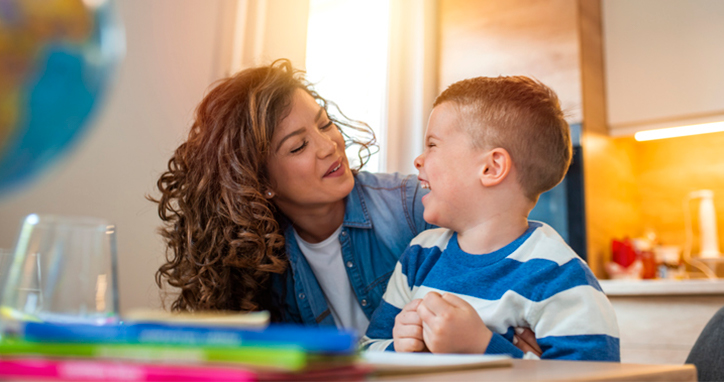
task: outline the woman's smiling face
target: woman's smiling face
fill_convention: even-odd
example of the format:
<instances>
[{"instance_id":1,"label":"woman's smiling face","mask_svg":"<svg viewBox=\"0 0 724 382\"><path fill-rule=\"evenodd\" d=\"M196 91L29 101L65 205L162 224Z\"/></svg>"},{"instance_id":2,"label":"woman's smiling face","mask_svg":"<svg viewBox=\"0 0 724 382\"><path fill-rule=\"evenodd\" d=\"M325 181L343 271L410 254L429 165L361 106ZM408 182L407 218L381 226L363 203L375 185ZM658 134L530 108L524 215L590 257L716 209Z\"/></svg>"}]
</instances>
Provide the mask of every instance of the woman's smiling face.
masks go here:
<instances>
[{"instance_id":1,"label":"woman's smiling face","mask_svg":"<svg viewBox=\"0 0 724 382\"><path fill-rule=\"evenodd\" d=\"M267 166L274 195L274 203L283 210L290 208L299 209L321 207L328 204L342 201L351 191L354 186L354 179L346 156L344 137L323 109L309 93L302 89L297 89L294 93L290 112L276 128L272 139Z\"/></svg>"}]
</instances>

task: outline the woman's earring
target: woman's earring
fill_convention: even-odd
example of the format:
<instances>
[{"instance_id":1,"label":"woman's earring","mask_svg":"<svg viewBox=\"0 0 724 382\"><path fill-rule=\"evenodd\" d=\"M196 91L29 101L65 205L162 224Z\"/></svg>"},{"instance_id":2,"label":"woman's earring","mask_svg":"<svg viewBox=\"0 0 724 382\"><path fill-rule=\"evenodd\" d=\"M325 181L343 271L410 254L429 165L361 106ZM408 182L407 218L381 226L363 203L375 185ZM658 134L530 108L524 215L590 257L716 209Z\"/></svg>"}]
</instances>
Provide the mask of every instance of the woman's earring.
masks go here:
<instances>
[{"instance_id":1,"label":"woman's earring","mask_svg":"<svg viewBox=\"0 0 724 382\"><path fill-rule=\"evenodd\" d=\"M266 194L267 199L271 199L274 195L275 194L271 191L267 191Z\"/></svg>"}]
</instances>

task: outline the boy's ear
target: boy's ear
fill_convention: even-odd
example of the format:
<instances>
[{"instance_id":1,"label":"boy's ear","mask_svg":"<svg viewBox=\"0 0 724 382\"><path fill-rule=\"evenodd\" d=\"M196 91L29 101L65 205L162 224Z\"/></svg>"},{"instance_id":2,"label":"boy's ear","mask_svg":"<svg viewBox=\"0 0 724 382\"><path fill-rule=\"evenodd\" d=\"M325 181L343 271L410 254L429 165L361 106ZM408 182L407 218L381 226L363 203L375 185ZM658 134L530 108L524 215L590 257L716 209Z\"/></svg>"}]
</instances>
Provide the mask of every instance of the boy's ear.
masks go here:
<instances>
[{"instance_id":1,"label":"boy's ear","mask_svg":"<svg viewBox=\"0 0 724 382\"><path fill-rule=\"evenodd\" d=\"M507 177L511 170L512 166L512 160L510 154L504 148L495 148L484 154L480 177L482 184L486 187L494 186L499 184Z\"/></svg>"}]
</instances>

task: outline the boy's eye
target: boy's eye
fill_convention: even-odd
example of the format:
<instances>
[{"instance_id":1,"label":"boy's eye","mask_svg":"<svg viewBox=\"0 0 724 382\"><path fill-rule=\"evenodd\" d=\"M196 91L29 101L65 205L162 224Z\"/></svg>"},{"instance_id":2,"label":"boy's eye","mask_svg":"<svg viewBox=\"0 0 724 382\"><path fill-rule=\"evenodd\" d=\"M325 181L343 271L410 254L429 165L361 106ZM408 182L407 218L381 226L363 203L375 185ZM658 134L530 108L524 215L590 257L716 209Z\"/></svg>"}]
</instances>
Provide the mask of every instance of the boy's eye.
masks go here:
<instances>
[{"instance_id":1,"label":"boy's eye","mask_svg":"<svg viewBox=\"0 0 724 382\"><path fill-rule=\"evenodd\" d=\"M294 154L299 152L303 149L305 148L308 143L305 139L301 145L296 148L291 150L291 153Z\"/></svg>"}]
</instances>

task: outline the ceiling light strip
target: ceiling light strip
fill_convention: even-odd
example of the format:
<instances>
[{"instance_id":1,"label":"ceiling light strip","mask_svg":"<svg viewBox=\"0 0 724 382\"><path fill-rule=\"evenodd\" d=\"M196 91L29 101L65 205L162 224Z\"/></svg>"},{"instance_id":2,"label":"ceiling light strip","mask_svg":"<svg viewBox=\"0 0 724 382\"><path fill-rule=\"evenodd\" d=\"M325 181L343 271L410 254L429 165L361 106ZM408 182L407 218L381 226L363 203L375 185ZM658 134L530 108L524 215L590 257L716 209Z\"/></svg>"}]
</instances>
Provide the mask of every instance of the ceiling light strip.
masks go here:
<instances>
[{"instance_id":1,"label":"ceiling light strip","mask_svg":"<svg viewBox=\"0 0 724 382\"><path fill-rule=\"evenodd\" d=\"M724 121L709 123L676 127L651 130L642 131L635 133L635 137L636 141L645 141L677 137L695 135L718 132L724 131Z\"/></svg>"}]
</instances>

